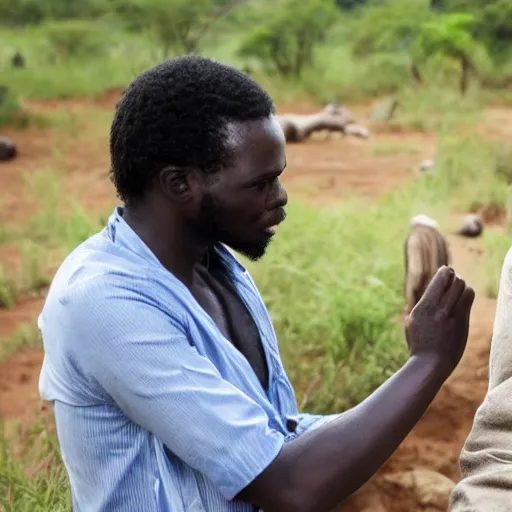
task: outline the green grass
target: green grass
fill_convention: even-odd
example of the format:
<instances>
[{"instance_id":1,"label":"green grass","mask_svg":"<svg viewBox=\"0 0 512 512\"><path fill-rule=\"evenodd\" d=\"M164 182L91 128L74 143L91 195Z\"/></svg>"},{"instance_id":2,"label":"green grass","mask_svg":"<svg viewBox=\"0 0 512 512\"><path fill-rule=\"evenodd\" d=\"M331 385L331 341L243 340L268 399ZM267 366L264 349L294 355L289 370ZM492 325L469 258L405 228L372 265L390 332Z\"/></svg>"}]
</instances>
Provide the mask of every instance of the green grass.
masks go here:
<instances>
[{"instance_id":1,"label":"green grass","mask_svg":"<svg viewBox=\"0 0 512 512\"><path fill-rule=\"evenodd\" d=\"M422 146L418 143L396 142L394 143L387 141L372 140L369 141L371 154L375 156L393 156L403 154L419 155L422 151Z\"/></svg>"},{"instance_id":2,"label":"green grass","mask_svg":"<svg viewBox=\"0 0 512 512\"><path fill-rule=\"evenodd\" d=\"M464 126L473 125L478 122L482 112L481 107L483 106L478 91L470 91L466 97L462 98L456 90L448 88L440 89L435 83L433 86L421 88L409 87L403 87L397 95L399 104L394 117L389 124L411 131L437 132L443 134L448 134Z\"/></svg>"},{"instance_id":3,"label":"green grass","mask_svg":"<svg viewBox=\"0 0 512 512\"><path fill-rule=\"evenodd\" d=\"M111 38L109 46L101 52L90 56L82 55L69 59L55 57L48 39L43 29L30 31L27 35L21 31L4 29L0 31L0 59L1 81L19 94L24 99L45 99L83 97L94 97L100 95L106 90L111 88L124 87L139 73L161 60L162 56L157 47L145 38L138 36L131 36L121 33ZM10 68L9 59L17 47L24 54L27 64L26 69Z\"/></svg>"},{"instance_id":4,"label":"green grass","mask_svg":"<svg viewBox=\"0 0 512 512\"><path fill-rule=\"evenodd\" d=\"M46 419L42 419L26 428L22 428L16 425L10 428L5 424L0 423L0 510L7 512L66 512L72 510L68 488L67 475L62 465L56 436L52 423ZM12 439L16 439L16 444L11 443ZM13 446L19 447L16 451Z\"/></svg>"},{"instance_id":5,"label":"green grass","mask_svg":"<svg viewBox=\"0 0 512 512\"><path fill-rule=\"evenodd\" d=\"M15 334L9 338L4 340L0 340L0 361L4 361L11 355L25 348L42 348L41 336L36 324L23 323L19 325Z\"/></svg>"},{"instance_id":6,"label":"green grass","mask_svg":"<svg viewBox=\"0 0 512 512\"><path fill-rule=\"evenodd\" d=\"M4 266L0 264L0 308L7 308L11 307L16 303L17 293L17 287L11 275L10 277L6 271L5 272Z\"/></svg>"},{"instance_id":7,"label":"green grass","mask_svg":"<svg viewBox=\"0 0 512 512\"><path fill-rule=\"evenodd\" d=\"M21 264L21 271L16 273L11 270L7 271L0 263L0 308L13 308L21 297L37 296L45 292L51 281L51 277L49 271L49 256L47 250L39 244L34 243L30 238L25 238L19 243Z\"/></svg>"},{"instance_id":8,"label":"green grass","mask_svg":"<svg viewBox=\"0 0 512 512\"><path fill-rule=\"evenodd\" d=\"M488 231L484 235L485 248L486 254L485 262L486 278L486 283L485 292L487 297L496 299L498 295L499 285L502 267L505 257L508 251L512 246L512 236L504 234L500 232Z\"/></svg>"},{"instance_id":9,"label":"green grass","mask_svg":"<svg viewBox=\"0 0 512 512\"><path fill-rule=\"evenodd\" d=\"M384 236L400 238L406 226L391 221L390 217L395 215L392 209L366 208L363 215L361 205L354 202L331 212L316 211L297 204L290 206L288 219L280 230L279 236L264 262L255 265L247 263L252 272L272 315L287 370L299 393L298 400L304 402L306 392L319 374L323 379L322 388L311 392L305 405L311 410L324 413L349 407L363 398L405 361L406 352L399 326L394 322L402 307L401 286L402 259L399 245L383 244Z\"/></svg>"}]
</instances>

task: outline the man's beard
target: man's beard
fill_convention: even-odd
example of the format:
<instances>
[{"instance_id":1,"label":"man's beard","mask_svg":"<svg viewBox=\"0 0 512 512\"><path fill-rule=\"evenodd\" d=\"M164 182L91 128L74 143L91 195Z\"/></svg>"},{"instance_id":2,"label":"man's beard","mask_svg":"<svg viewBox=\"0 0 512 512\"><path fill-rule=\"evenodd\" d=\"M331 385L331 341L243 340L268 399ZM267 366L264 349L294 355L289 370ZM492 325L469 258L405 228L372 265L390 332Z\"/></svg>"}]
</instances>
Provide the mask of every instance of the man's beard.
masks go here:
<instances>
[{"instance_id":1,"label":"man's beard","mask_svg":"<svg viewBox=\"0 0 512 512\"><path fill-rule=\"evenodd\" d=\"M250 242L235 237L222 228L220 219L223 217L223 210L219 203L210 195L206 195L202 201L198 217L194 222L194 226L200 233L205 238L211 243L222 243L228 246L235 251L240 253L253 261L257 261L264 255L272 237L265 237L259 242Z\"/></svg>"}]
</instances>

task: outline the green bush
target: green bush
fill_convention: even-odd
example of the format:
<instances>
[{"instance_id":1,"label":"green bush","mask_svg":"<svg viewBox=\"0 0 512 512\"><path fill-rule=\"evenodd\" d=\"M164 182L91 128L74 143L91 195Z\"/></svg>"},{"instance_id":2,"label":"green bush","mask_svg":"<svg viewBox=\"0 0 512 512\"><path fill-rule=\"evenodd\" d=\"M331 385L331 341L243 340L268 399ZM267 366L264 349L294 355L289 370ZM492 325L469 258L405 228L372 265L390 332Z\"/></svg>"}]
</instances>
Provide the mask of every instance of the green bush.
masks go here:
<instances>
[{"instance_id":1,"label":"green bush","mask_svg":"<svg viewBox=\"0 0 512 512\"><path fill-rule=\"evenodd\" d=\"M41 26L40 30L46 35L56 55L61 58L92 56L101 54L106 51L110 41L110 32L107 26L97 21L90 21L78 20L55 21L49 22Z\"/></svg>"}]
</instances>

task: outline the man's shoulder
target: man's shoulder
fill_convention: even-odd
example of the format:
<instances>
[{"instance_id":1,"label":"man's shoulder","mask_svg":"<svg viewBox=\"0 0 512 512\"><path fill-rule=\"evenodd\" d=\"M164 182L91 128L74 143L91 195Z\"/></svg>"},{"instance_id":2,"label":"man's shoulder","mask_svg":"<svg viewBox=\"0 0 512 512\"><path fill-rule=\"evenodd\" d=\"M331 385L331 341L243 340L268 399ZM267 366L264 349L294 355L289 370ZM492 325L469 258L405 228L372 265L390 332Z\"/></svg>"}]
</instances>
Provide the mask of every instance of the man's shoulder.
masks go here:
<instances>
[{"instance_id":1,"label":"man's shoulder","mask_svg":"<svg viewBox=\"0 0 512 512\"><path fill-rule=\"evenodd\" d=\"M165 292L166 300L172 303L174 296L180 293L172 284L172 279L162 270L138 255L111 243L102 231L87 240L71 252L64 260L58 269L52 281L46 300L45 306L54 303L58 303L69 308L105 307L116 306L119 301L143 298L156 304L163 302L159 298Z\"/></svg>"},{"instance_id":2,"label":"man's shoulder","mask_svg":"<svg viewBox=\"0 0 512 512\"><path fill-rule=\"evenodd\" d=\"M68 290L85 286L92 286L117 275L125 277L136 275L134 262L116 246L110 243L104 233L100 232L90 237L68 254L59 267L52 281L52 288Z\"/></svg>"}]
</instances>

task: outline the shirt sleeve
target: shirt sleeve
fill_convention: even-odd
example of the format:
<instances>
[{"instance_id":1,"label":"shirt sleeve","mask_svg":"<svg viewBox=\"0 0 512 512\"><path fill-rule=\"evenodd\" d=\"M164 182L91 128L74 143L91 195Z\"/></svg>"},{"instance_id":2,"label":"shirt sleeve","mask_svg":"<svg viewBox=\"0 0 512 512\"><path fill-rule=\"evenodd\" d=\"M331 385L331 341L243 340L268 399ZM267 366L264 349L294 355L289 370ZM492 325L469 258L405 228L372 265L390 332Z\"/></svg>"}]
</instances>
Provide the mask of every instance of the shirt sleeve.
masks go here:
<instances>
[{"instance_id":1,"label":"shirt sleeve","mask_svg":"<svg viewBox=\"0 0 512 512\"><path fill-rule=\"evenodd\" d=\"M449 512L507 512L511 510L512 470L512 291L512 248L507 253L502 269L491 344L489 366L489 381L488 390L484 400L476 412L471 430L462 448L459 463L462 478L456 485L451 496Z\"/></svg>"},{"instance_id":2,"label":"shirt sleeve","mask_svg":"<svg viewBox=\"0 0 512 512\"><path fill-rule=\"evenodd\" d=\"M269 419L263 408L247 395L222 377L214 365L190 344L184 328L159 306L159 301L137 287L118 282L89 285L68 304L68 318L72 323L79 347L76 358L84 372L104 389L128 418L154 434L175 454L191 467L204 474L219 490L226 499L231 500L272 462L284 444L284 434L269 427Z\"/></svg>"}]
</instances>

